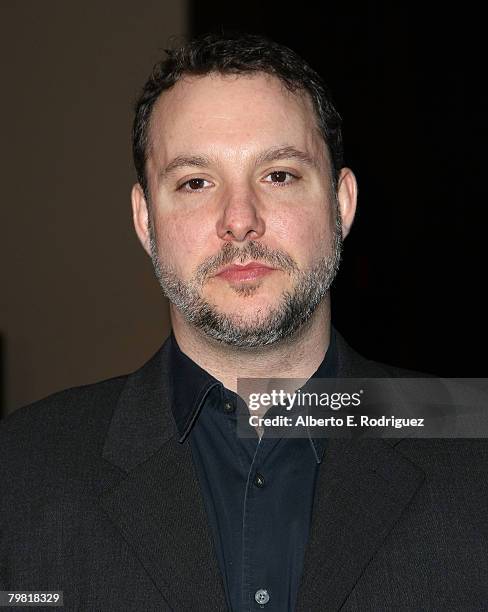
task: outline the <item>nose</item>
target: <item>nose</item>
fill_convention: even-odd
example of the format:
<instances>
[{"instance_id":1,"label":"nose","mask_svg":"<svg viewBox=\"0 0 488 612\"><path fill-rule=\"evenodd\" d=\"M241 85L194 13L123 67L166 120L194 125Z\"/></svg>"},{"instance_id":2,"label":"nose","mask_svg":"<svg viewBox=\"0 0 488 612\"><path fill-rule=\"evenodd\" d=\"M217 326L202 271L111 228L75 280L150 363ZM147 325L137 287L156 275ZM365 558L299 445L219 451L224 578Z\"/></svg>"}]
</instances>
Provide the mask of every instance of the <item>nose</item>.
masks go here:
<instances>
[{"instance_id":1,"label":"nose","mask_svg":"<svg viewBox=\"0 0 488 612\"><path fill-rule=\"evenodd\" d=\"M260 238L265 232L265 223L260 208L260 204L256 195L250 186L242 187L227 191L221 210L221 214L217 223L217 233L220 238L228 242L238 242Z\"/></svg>"}]
</instances>

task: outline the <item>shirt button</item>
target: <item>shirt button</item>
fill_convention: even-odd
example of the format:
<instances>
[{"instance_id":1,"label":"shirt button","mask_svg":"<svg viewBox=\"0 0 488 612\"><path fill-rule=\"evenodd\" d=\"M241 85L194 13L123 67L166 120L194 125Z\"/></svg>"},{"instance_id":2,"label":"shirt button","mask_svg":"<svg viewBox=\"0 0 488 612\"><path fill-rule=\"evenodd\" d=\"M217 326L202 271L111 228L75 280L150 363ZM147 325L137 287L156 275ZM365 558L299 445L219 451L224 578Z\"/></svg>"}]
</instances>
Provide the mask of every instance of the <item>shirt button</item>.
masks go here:
<instances>
[{"instance_id":1,"label":"shirt button","mask_svg":"<svg viewBox=\"0 0 488 612\"><path fill-rule=\"evenodd\" d=\"M230 402L225 402L223 407L225 412L228 413L230 413L234 411L235 410L235 406Z\"/></svg>"},{"instance_id":2,"label":"shirt button","mask_svg":"<svg viewBox=\"0 0 488 612\"><path fill-rule=\"evenodd\" d=\"M265 479L264 478L261 474L257 473L254 480L254 484L259 488L260 488L264 487L265 483Z\"/></svg>"},{"instance_id":3,"label":"shirt button","mask_svg":"<svg viewBox=\"0 0 488 612\"><path fill-rule=\"evenodd\" d=\"M258 604L263 605L264 605L269 602L270 598L268 591L264 589L260 589L256 591L255 596L255 600Z\"/></svg>"}]
</instances>

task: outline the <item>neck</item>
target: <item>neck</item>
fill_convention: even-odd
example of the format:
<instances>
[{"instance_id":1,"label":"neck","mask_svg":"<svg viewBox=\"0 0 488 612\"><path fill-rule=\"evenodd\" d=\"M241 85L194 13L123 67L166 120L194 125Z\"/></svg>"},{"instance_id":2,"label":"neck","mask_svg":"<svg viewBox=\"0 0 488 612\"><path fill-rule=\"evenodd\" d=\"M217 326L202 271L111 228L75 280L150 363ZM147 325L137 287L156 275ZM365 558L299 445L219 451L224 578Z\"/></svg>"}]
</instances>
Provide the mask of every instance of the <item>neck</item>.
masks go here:
<instances>
[{"instance_id":1,"label":"neck","mask_svg":"<svg viewBox=\"0 0 488 612\"><path fill-rule=\"evenodd\" d=\"M241 348L222 344L190 325L171 304L170 309L173 332L180 348L185 354L230 390L237 392L237 378L285 378L308 379L313 375L323 360L330 342L330 300L328 295L317 308L308 322L293 336L269 346L254 348Z\"/></svg>"}]
</instances>

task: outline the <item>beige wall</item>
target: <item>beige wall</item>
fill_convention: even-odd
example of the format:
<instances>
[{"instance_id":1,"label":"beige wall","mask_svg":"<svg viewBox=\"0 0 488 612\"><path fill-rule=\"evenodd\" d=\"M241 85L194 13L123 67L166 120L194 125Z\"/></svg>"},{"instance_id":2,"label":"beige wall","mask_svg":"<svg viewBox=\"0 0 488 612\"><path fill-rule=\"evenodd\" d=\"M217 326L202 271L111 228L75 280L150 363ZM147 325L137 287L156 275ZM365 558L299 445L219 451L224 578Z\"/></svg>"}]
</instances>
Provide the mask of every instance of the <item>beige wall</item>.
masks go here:
<instances>
[{"instance_id":1,"label":"beige wall","mask_svg":"<svg viewBox=\"0 0 488 612\"><path fill-rule=\"evenodd\" d=\"M25 0L21 3L6 3L2 6L1 45L2 78L1 117L2 122L1 289L0 331L4 347L5 406L8 411L63 388L91 382L133 370L151 356L169 332L167 307L152 272L150 261L138 243L132 227L129 194L134 177L130 149L130 131L133 99L170 36L186 33L186 4L183 0L107 1Z\"/></svg>"}]
</instances>

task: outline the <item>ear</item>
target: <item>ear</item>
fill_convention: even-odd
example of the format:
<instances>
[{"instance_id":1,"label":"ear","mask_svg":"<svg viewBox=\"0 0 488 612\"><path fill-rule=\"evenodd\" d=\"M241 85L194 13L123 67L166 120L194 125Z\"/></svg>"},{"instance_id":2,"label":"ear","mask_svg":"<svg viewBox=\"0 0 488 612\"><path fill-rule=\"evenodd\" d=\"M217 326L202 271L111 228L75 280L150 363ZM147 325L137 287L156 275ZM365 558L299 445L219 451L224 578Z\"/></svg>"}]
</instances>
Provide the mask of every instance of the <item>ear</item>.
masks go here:
<instances>
[{"instance_id":1,"label":"ear","mask_svg":"<svg viewBox=\"0 0 488 612\"><path fill-rule=\"evenodd\" d=\"M133 187L131 193L131 197L133 216L133 221L136 233L144 249L149 256L151 255L150 248L149 219L149 210L143 190L140 184L136 183Z\"/></svg>"},{"instance_id":2,"label":"ear","mask_svg":"<svg viewBox=\"0 0 488 612\"><path fill-rule=\"evenodd\" d=\"M337 189L337 194L339 205L339 209L341 217L343 238L347 236L351 227L355 216L357 199L357 182L354 173L348 168L342 168L339 177Z\"/></svg>"}]
</instances>

